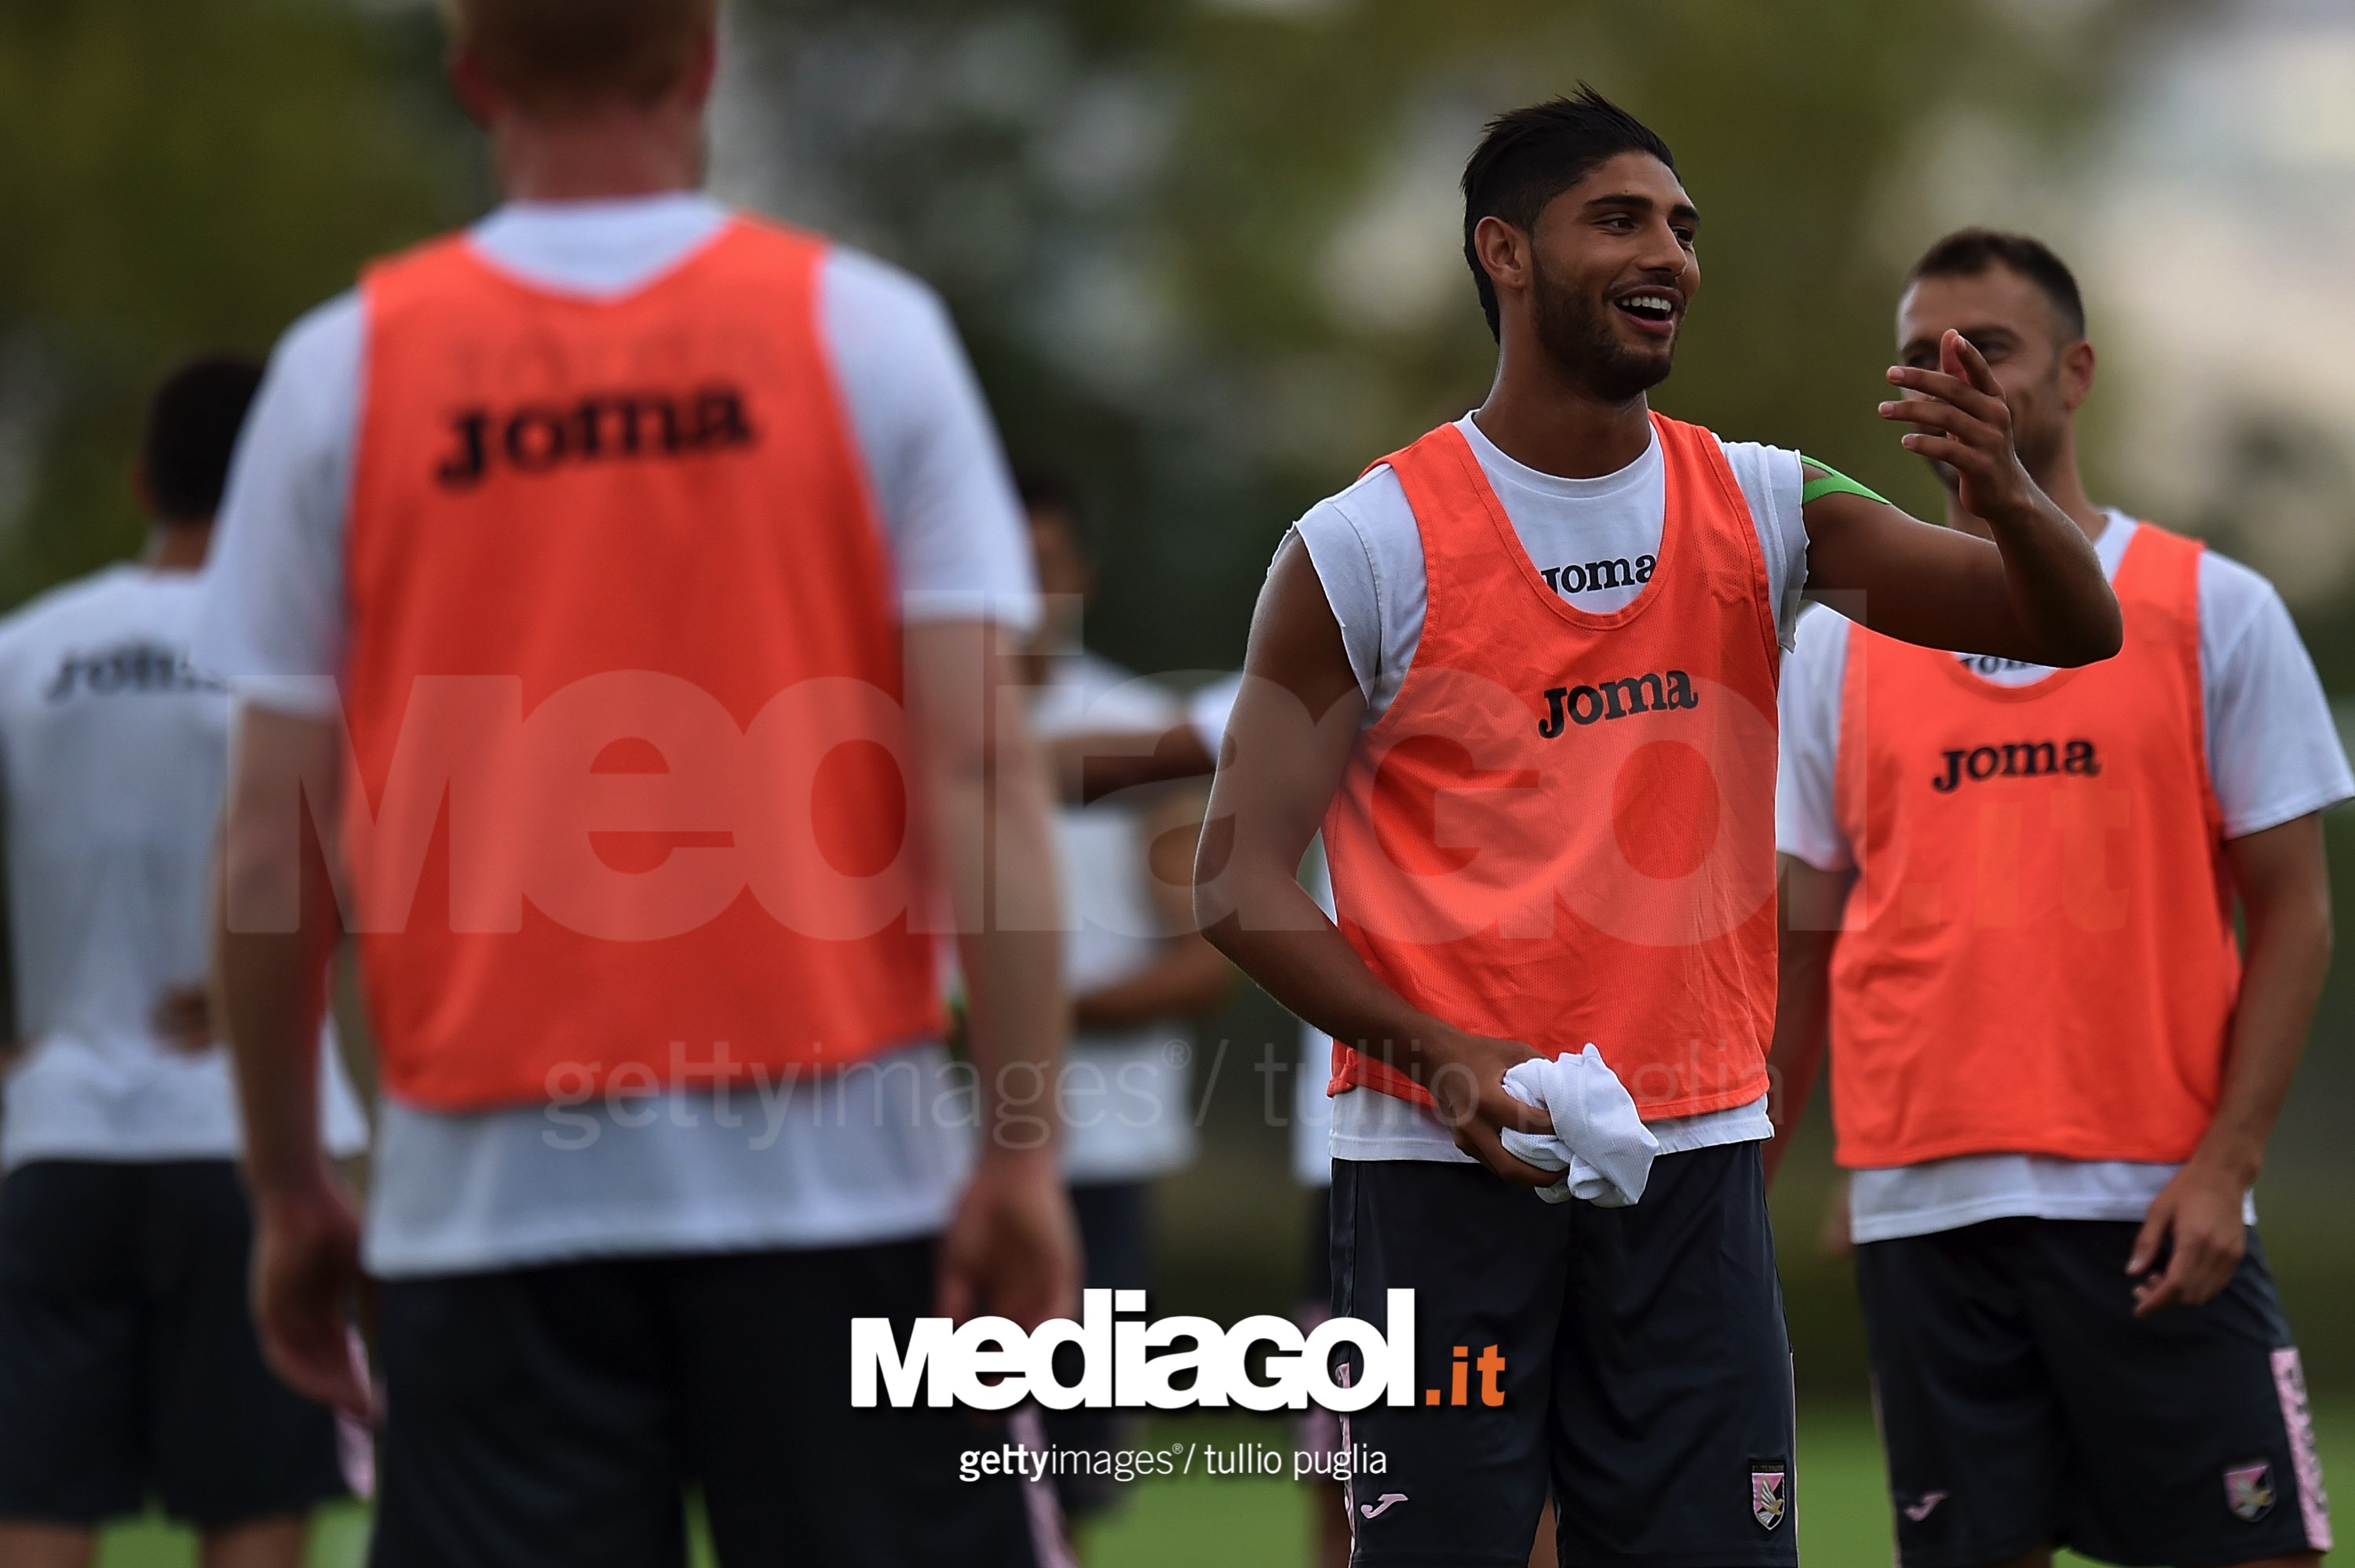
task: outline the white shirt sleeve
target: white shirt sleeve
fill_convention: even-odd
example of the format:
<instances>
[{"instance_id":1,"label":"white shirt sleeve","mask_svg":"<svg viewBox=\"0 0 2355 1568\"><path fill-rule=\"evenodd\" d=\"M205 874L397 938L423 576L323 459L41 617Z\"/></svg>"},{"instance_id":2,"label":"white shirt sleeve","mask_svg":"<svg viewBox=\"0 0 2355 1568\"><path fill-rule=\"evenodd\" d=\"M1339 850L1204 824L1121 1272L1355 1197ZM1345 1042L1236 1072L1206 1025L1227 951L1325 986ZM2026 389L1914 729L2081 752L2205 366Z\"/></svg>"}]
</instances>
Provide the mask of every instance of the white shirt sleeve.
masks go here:
<instances>
[{"instance_id":1,"label":"white shirt sleeve","mask_svg":"<svg viewBox=\"0 0 2355 1568\"><path fill-rule=\"evenodd\" d=\"M1854 864L1854 854L1838 823L1836 807L1836 784L1843 685L1850 622L1826 608L1813 607L1798 620L1792 650L1782 670L1780 759L1776 797L1776 848L1826 872L1843 870Z\"/></svg>"},{"instance_id":2,"label":"white shirt sleeve","mask_svg":"<svg viewBox=\"0 0 2355 1568\"><path fill-rule=\"evenodd\" d=\"M1753 515L1764 553L1771 598L1775 607L1778 639L1785 651L1793 648L1804 602L1801 597L1806 584L1807 542L1801 501L1804 486L1802 459L1796 450L1753 443L1720 441L1724 453Z\"/></svg>"},{"instance_id":3,"label":"white shirt sleeve","mask_svg":"<svg viewBox=\"0 0 2355 1568\"><path fill-rule=\"evenodd\" d=\"M1024 633L1039 625L1040 607L1025 524L994 425L946 309L933 291L910 275L858 251L831 249L821 278L821 317L855 437L894 558L903 618L910 621L984 619Z\"/></svg>"},{"instance_id":4,"label":"white shirt sleeve","mask_svg":"<svg viewBox=\"0 0 2355 1568\"><path fill-rule=\"evenodd\" d=\"M1380 465L1344 491L1313 506L1295 524L1339 628L1349 663L1367 703L1366 724L1375 723L1395 695L1412 662L1425 618L1427 588L1420 530L1400 482L1391 468Z\"/></svg>"},{"instance_id":5,"label":"white shirt sleeve","mask_svg":"<svg viewBox=\"0 0 2355 1568\"><path fill-rule=\"evenodd\" d=\"M277 346L236 450L205 575L206 590L197 620L194 654L198 663L230 680L245 701L315 716L332 713L345 644L344 546L365 355L365 317L357 293L346 293L313 311L292 326Z\"/></svg>"},{"instance_id":6,"label":"white shirt sleeve","mask_svg":"<svg viewBox=\"0 0 2355 1568\"><path fill-rule=\"evenodd\" d=\"M2208 550L2202 554L2199 586L2207 759L2228 838L2253 834L2355 797L2355 784L2318 676L2284 603L2269 583L2244 566Z\"/></svg>"}]
</instances>

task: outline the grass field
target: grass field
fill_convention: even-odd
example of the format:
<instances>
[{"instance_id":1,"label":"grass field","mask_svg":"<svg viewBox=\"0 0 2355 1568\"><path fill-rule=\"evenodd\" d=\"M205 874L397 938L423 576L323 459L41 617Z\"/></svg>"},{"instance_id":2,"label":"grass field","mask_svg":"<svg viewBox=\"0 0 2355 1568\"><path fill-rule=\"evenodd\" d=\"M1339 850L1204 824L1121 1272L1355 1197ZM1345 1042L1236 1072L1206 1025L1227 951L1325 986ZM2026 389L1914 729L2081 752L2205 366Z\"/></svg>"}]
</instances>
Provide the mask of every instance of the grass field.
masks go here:
<instances>
[{"instance_id":1,"label":"grass field","mask_svg":"<svg viewBox=\"0 0 2355 1568\"><path fill-rule=\"evenodd\" d=\"M1146 1482L1121 1515L1096 1530L1084 1543L1088 1568L1193 1568L1209 1562L1229 1568L1291 1568L1305 1563L1310 1522L1303 1492L1284 1481L1197 1479ZM1886 1568L1891 1560L1888 1507L1876 1438L1863 1411L1812 1410L1803 1418L1797 1466L1797 1527L1807 1568ZM100 1568L193 1568L195 1553L189 1538L158 1526L140 1524L110 1533ZM318 1533L312 1560L316 1568L352 1568L364 1561L367 1523L364 1512L353 1508L328 1518ZM2323 1410L2320 1431L2326 1474L2355 1477L2355 1405ZM1281 1425L1188 1427L1187 1436L1218 1441L1285 1442Z\"/></svg>"}]
</instances>

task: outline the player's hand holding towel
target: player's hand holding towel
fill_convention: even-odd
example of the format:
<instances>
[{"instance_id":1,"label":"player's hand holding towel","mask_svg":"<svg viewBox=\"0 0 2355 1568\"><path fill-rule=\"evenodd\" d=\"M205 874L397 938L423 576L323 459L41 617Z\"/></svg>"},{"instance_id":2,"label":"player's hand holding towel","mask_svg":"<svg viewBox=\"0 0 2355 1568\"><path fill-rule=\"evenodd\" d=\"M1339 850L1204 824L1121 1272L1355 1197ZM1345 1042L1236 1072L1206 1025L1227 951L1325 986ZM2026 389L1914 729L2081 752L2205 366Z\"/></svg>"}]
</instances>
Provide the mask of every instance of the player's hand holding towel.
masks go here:
<instances>
[{"instance_id":1,"label":"player's hand holding towel","mask_svg":"<svg viewBox=\"0 0 2355 1568\"><path fill-rule=\"evenodd\" d=\"M1548 1202L1560 1203L1574 1198L1605 1208L1631 1206L1641 1198L1658 1144L1641 1120L1632 1097L1591 1042L1579 1054L1524 1061L1505 1073L1505 1089L1524 1103L1547 1110L1554 1124L1551 1134L1529 1134L1508 1128L1501 1134L1505 1149L1516 1158L1544 1170L1563 1171L1562 1179L1538 1192Z\"/></svg>"}]
</instances>

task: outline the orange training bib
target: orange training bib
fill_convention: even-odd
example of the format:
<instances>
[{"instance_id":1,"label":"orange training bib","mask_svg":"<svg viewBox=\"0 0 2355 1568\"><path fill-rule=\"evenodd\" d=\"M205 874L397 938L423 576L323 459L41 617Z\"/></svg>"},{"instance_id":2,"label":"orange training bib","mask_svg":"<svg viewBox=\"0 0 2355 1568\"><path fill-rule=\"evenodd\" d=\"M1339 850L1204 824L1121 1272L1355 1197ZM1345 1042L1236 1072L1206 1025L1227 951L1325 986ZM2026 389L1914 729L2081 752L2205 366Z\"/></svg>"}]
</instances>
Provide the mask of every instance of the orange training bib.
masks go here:
<instances>
[{"instance_id":1,"label":"orange training bib","mask_svg":"<svg viewBox=\"0 0 2355 1568\"><path fill-rule=\"evenodd\" d=\"M1359 737L1324 825L1341 930L1378 976L1422 1010L1466 1030L1520 1040L1551 1056L1594 1043L1650 1119L1743 1105L1764 1093L1776 982L1773 830L1778 650L1764 560L1750 512L1713 435L1655 414L1665 465L1666 517L1655 575L1636 600L1599 615L1569 606L1540 579L1460 431L1444 425L1390 458L1421 529L1428 587L1426 615L1414 661L1389 710ZM1359 1084L1428 1105L1427 1093L1373 1056L1337 1044L1334 1091Z\"/></svg>"},{"instance_id":2,"label":"orange training bib","mask_svg":"<svg viewBox=\"0 0 2355 1568\"><path fill-rule=\"evenodd\" d=\"M2081 1160L2181 1161L2205 1133L2217 1101L2238 973L2218 807L2206 768L2200 662L2199 544L2144 524L2129 545L2114 583L2125 617L2125 647L2114 659L2010 688L1982 680L1954 656L1850 629L1836 782L1836 810L1861 868L1833 962L1832 1076L1839 1162L1851 1167L1892 1167L1966 1154L2022 1151Z\"/></svg>"},{"instance_id":3,"label":"orange training bib","mask_svg":"<svg viewBox=\"0 0 2355 1568\"><path fill-rule=\"evenodd\" d=\"M410 1104L453 1111L850 1062L940 1031L931 939L910 929L930 885L909 819L898 617L887 556L818 328L819 239L739 219L667 275L610 302L546 292L499 273L455 238L372 268L364 283L368 355L346 564L351 633L344 694L353 754L341 831L388 1087Z\"/></svg>"}]
</instances>

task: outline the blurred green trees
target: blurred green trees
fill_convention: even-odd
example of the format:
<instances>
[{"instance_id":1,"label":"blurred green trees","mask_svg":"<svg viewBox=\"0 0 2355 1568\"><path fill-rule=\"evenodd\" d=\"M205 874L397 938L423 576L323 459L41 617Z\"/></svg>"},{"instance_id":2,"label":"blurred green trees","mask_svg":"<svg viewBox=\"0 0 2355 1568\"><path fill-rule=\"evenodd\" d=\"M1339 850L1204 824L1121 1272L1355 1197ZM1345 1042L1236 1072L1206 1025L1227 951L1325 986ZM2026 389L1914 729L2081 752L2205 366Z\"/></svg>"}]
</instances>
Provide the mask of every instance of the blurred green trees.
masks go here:
<instances>
[{"instance_id":1,"label":"blurred green trees","mask_svg":"<svg viewBox=\"0 0 2355 1568\"><path fill-rule=\"evenodd\" d=\"M418 90L432 49L430 16L374 19L353 8L303 0L30 0L0 7L0 604L136 548L142 531L124 477L146 389L176 356L215 346L262 352L296 313L350 283L360 259L412 239L452 214L466 164L434 125L436 107Z\"/></svg>"}]
</instances>

